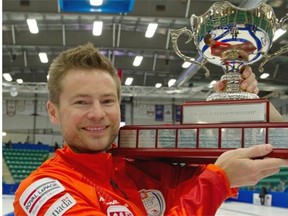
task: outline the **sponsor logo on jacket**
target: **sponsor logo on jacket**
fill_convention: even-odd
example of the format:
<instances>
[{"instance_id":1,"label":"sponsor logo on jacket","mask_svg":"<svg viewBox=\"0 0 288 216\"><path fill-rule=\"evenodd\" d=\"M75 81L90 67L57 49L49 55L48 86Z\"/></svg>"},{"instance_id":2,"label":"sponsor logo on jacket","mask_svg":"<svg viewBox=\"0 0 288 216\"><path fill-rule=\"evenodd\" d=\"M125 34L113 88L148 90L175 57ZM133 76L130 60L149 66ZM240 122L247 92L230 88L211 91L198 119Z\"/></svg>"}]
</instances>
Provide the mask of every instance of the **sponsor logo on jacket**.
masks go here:
<instances>
[{"instance_id":1,"label":"sponsor logo on jacket","mask_svg":"<svg viewBox=\"0 0 288 216\"><path fill-rule=\"evenodd\" d=\"M163 216L166 208L166 205L165 200L161 192L157 190L150 189L148 190L143 189L139 191L139 193L141 198L144 206L148 214L148 216Z\"/></svg>"},{"instance_id":2,"label":"sponsor logo on jacket","mask_svg":"<svg viewBox=\"0 0 288 216\"><path fill-rule=\"evenodd\" d=\"M126 207L122 205L112 205L107 208L107 216L133 216L132 212Z\"/></svg>"},{"instance_id":3,"label":"sponsor logo on jacket","mask_svg":"<svg viewBox=\"0 0 288 216\"><path fill-rule=\"evenodd\" d=\"M65 190L64 186L58 181L54 179L50 178L42 178L32 183L22 194L19 200L19 202L22 208L23 208L27 215L32 216L37 215L37 214L42 206L51 198L56 195Z\"/></svg>"},{"instance_id":4,"label":"sponsor logo on jacket","mask_svg":"<svg viewBox=\"0 0 288 216\"><path fill-rule=\"evenodd\" d=\"M76 204L76 200L68 193L67 193L61 197L55 202L52 205L47 211L45 214L45 216L59 216L63 215L66 211Z\"/></svg>"}]
</instances>

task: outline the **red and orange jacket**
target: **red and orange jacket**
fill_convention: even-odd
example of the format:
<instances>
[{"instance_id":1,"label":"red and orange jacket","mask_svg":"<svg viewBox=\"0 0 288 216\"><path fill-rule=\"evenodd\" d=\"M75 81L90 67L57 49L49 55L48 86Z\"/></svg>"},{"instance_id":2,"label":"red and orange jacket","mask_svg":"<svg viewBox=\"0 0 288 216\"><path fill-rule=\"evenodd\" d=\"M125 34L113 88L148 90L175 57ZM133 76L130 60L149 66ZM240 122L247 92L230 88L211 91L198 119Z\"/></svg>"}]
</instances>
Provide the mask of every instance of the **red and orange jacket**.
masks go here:
<instances>
[{"instance_id":1,"label":"red and orange jacket","mask_svg":"<svg viewBox=\"0 0 288 216\"><path fill-rule=\"evenodd\" d=\"M16 216L29 215L81 215L85 216L106 215L113 216L117 215L134 216L142 216L179 215L183 216L190 215L214 215L218 208L226 198L235 195L237 189L230 189L225 173L220 169L214 165L202 166L186 166L174 165L157 161L147 161L129 160L122 158L114 157L110 154L106 153L90 154L76 154L66 146L62 149L57 150L54 157L48 160L39 168L35 171L26 179L22 181L15 195L14 208Z\"/></svg>"}]
</instances>

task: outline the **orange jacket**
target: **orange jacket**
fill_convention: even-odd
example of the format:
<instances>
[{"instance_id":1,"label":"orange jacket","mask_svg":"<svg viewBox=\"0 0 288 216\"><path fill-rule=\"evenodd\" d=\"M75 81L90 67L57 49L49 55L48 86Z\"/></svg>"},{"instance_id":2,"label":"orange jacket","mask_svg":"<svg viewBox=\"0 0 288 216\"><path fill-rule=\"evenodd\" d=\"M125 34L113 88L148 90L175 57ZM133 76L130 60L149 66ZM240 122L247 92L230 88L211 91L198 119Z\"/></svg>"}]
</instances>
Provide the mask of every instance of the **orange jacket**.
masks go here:
<instances>
[{"instance_id":1,"label":"orange jacket","mask_svg":"<svg viewBox=\"0 0 288 216\"><path fill-rule=\"evenodd\" d=\"M56 151L55 156L47 161L26 179L22 181L15 195L14 207L16 216L29 215L71 215L84 216L101 215L118 216L122 215L127 216L140 216L147 215L151 216L170 215L214 215L218 208L225 199L235 194L236 191L230 189L224 172L214 165L202 166L188 166L172 165L164 162L127 160L123 158L112 157L111 154L105 153L91 154L78 154L73 152L66 146Z\"/></svg>"}]
</instances>

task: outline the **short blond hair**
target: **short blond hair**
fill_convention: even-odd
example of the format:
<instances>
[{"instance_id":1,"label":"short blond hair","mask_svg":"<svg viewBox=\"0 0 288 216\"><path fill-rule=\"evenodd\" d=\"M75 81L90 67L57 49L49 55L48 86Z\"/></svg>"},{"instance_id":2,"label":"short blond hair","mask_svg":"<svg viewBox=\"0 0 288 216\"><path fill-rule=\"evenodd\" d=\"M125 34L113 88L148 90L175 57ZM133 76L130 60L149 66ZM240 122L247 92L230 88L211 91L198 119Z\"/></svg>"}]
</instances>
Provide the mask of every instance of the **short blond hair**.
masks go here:
<instances>
[{"instance_id":1,"label":"short blond hair","mask_svg":"<svg viewBox=\"0 0 288 216\"><path fill-rule=\"evenodd\" d=\"M121 83L115 68L112 64L110 60L103 55L94 47L92 43L86 43L88 44L78 46L74 48L69 49L63 52L57 57L55 58L50 66L48 73L49 77L48 82L48 86L49 100L55 104L59 105L59 98L62 91L62 81L67 74L69 70L74 69L100 69L106 71L110 74L114 81L116 86L117 92L117 96L120 104L121 98Z\"/></svg>"}]
</instances>

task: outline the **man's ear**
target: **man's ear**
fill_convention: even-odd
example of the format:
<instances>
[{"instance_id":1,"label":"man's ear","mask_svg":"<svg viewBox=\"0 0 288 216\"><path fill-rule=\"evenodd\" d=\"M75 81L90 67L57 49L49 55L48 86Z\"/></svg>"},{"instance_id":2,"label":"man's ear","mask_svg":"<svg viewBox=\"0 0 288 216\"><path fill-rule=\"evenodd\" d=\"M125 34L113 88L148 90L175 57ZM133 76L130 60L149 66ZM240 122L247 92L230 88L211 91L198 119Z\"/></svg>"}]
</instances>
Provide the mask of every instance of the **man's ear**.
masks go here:
<instances>
[{"instance_id":1,"label":"man's ear","mask_svg":"<svg viewBox=\"0 0 288 216\"><path fill-rule=\"evenodd\" d=\"M59 124L58 113L58 109L56 105L50 101L47 101L47 105L46 103L47 108L47 112L48 112L51 123L56 124L54 125Z\"/></svg>"}]
</instances>

